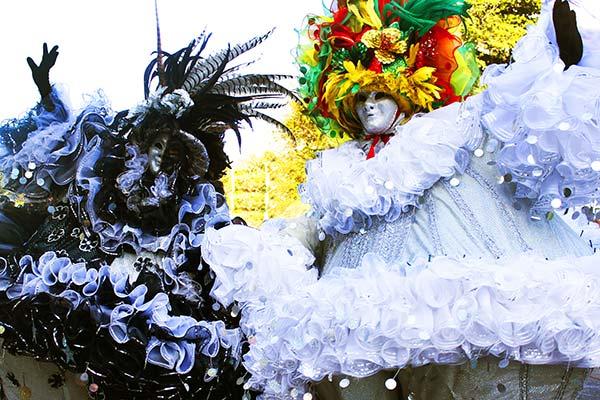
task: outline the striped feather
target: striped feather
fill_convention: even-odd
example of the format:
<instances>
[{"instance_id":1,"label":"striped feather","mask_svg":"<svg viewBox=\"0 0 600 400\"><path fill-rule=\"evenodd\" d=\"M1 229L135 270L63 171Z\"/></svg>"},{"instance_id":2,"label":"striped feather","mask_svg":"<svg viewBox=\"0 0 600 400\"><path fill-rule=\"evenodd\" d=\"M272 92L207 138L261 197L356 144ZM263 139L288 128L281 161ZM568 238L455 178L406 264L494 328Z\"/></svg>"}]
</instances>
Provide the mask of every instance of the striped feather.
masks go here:
<instances>
[{"instance_id":1,"label":"striped feather","mask_svg":"<svg viewBox=\"0 0 600 400\"><path fill-rule=\"evenodd\" d=\"M189 71L181 87L190 93L193 94L200 83L215 73L220 65L224 62L226 63L234 59L240 55L250 50L260 44L270 36L273 30L271 30L263 35L254 38L244 43L232 47L228 50L222 51L201 61L197 62L195 66Z\"/></svg>"},{"instance_id":2,"label":"striped feather","mask_svg":"<svg viewBox=\"0 0 600 400\"><path fill-rule=\"evenodd\" d=\"M281 129L288 134L291 140L295 142L295 138L292 132L289 128L279 121L272 117L266 114L259 111L252 110L245 113L248 117L253 118L259 119L267 122Z\"/></svg>"}]
</instances>

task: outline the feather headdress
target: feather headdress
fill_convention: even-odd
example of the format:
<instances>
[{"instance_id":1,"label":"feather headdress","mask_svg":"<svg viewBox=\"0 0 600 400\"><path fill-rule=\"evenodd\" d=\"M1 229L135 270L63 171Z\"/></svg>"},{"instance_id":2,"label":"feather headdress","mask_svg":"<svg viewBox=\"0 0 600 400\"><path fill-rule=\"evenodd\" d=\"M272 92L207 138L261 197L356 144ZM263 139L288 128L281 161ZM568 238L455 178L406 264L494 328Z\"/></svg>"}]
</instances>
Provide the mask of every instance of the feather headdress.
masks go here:
<instances>
[{"instance_id":1,"label":"feather headdress","mask_svg":"<svg viewBox=\"0 0 600 400\"><path fill-rule=\"evenodd\" d=\"M299 101L294 93L282 85L282 81L293 78L289 75L245 73L240 72L251 62L236 62L237 58L264 42L271 35L272 31L209 55L204 55L211 35L205 31L186 46L171 54L160 48L160 38L158 42L157 57L150 62L144 73L144 90L145 100L131 110L119 125L120 130L127 133L132 141L144 148L157 135L168 134L192 150L185 157L192 158L203 155L209 159L192 159L187 164L193 166L189 174L206 178L216 185L230 163L223 150L224 142L224 132L229 129L234 131L241 147L240 127L244 122L251 126L252 119L261 119L291 134L285 125L269 115L267 111L283 107L291 99Z\"/></svg>"}]
</instances>

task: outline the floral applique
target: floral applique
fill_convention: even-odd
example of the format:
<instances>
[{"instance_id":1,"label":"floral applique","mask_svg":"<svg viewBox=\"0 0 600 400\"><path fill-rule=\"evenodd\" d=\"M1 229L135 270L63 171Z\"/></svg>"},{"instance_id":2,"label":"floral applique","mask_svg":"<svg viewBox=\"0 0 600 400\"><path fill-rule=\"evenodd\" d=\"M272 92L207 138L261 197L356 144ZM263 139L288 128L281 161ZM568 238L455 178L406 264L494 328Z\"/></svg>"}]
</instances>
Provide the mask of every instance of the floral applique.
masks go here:
<instances>
[{"instance_id":1,"label":"floral applique","mask_svg":"<svg viewBox=\"0 0 600 400\"><path fill-rule=\"evenodd\" d=\"M98 245L98 240L93 240L85 237L80 240L79 246L78 246L81 251L85 252L89 252L96 248Z\"/></svg>"},{"instance_id":2,"label":"floral applique","mask_svg":"<svg viewBox=\"0 0 600 400\"><path fill-rule=\"evenodd\" d=\"M57 206L52 214L52 219L60 221L64 220L67 217L68 213L68 207L66 206Z\"/></svg>"},{"instance_id":3,"label":"floral applique","mask_svg":"<svg viewBox=\"0 0 600 400\"><path fill-rule=\"evenodd\" d=\"M65 378L63 374L58 373L54 373L48 378L48 382L51 387L57 389L65 385Z\"/></svg>"},{"instance_id":4,"label":"floral applique","mask_svg":"<svg viewBox=\"0 0 600 400\"><path fill-rule=\"evenodd\" d=\"M57 229L54 229L49 235L47 240L48 242L49 243L56 242L63 238L65 234L65 230L61 228Z\"/></svg>"}]
</instances>

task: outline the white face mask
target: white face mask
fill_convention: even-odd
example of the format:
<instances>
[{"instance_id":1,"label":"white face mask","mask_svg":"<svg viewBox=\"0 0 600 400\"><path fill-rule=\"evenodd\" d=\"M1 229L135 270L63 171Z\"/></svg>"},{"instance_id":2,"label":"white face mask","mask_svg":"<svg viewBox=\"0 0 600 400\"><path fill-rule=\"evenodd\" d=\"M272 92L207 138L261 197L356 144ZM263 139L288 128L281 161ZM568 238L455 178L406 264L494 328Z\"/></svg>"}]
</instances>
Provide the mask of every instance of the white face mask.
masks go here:
<instances>
[{"instance_id":1,"label":"white face mask","mask_svg":"<svg viewBox=\"0 0 600 400\"><path fill-rule=\"evenodd\" d=\"M148 151L149 170L155 175L158 174L161 170L164 154L165 153L168 141L168 136L163 134L155 138Z\"/></svg>"},{"instance_id":2,"label":"white face mask","mask_svg":"<svg viewBox=\"0 0 600 400\"><path fill-rule=\"evenodd\" d=\"M359 92L356 96L355 110L360 120L366 135L373 135L386 133L392 126L397 118L398 106L394 99L388 94L381 92Z\"/></svg>"}]
</instances>

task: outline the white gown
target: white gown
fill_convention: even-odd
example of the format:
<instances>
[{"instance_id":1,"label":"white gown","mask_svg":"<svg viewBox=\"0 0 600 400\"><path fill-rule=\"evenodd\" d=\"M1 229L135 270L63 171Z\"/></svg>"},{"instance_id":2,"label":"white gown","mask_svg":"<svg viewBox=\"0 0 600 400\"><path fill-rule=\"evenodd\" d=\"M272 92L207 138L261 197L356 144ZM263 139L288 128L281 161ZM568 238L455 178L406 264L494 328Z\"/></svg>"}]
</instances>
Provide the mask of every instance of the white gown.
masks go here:
<instances>
[{"instance_id":1,"label":"white gown","mask_svg":"<svg viewBox=\"0 0 600 400\"><path fill-rule=\"evenodd\" d=\"M554 41L551 14L553 1L544 1L540 20L517 46L511 66L490 66L483 78L488 87L481 95L413 119L397 129L393 138L369 161L361 143L351 142L325 152L307 166L307 179L300 192L312 207L316 228L305 220L286 223L271 222L260 231L245 227L231 227L206 232L202 254L217 276L213 296L226 305L236 299L242 306L241 328L251 339L244 363L251 375L247 384L262 392L263 399L307 399L314 395L343 399L402 398L398 390L382 390L384 384L393 389L395 377L415 399L573 399L579 394L590 368L600 367L600 257L558 217L546 212L597 200L600 180L600 63L596 57L600 41L594 40L599 24L582 31L585 49L581 63L565 71ZM571 1L577 12L594 22L599 14L596 0Z\"/></svg>"}]
</instances>

